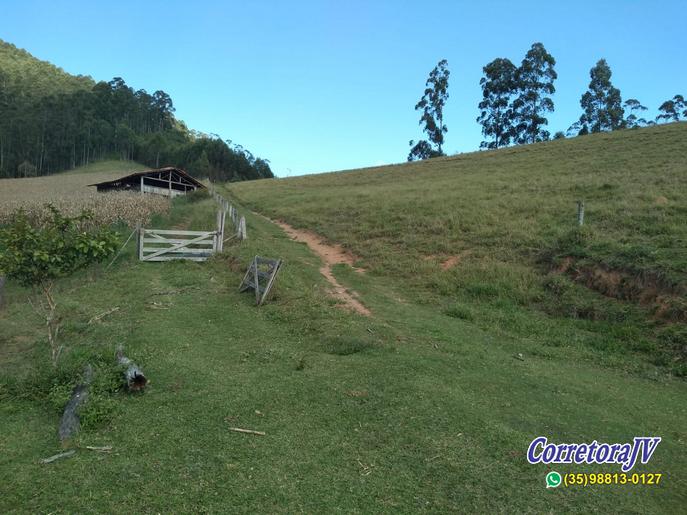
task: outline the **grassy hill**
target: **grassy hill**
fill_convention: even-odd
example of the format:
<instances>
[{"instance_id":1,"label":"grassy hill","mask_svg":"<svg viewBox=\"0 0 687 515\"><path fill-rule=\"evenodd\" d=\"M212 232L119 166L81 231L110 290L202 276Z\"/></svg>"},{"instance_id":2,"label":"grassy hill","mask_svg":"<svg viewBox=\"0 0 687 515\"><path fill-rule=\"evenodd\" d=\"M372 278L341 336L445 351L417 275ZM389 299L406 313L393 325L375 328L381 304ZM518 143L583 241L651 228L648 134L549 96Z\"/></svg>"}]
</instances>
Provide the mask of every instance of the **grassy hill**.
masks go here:
<instances>
[{"instance_id":1,"label":"grassy hill","mask_svg":"<svg viewBox=\"0 0 687 515\"><path fill-rule=\"evenodd\" d=\"M684 126L676 125L371 170L226 186L247 218L249 240L227 245L224 255L207 262L139 263L131 245L110 269L93 269L61 282L54 292L66 321L62 336L69 348L57 373L50 370L41 321L26 301L31 292L9 283L7 306L0 315L0 512L123 512L412 512L680 512L687 501L687 411L678 355L665 341L668 327L678 339L682 325L675 315L654 312L653 304L604 296L577 279L573 270L602 265L635 277L659 272L679 303L681 244L684 232L685 205L673 188L684 188ZM530 441L541 434L556 442L627 442L638 434L664 437L651 462L632 471L664 473L661 485L545 489L546 465L530 466L524 457ZM104 371L121 341L152 382L142 396L113 391L106 374L95 386L74 457L43 466L38 460L58 452L56 429L65 400L85 361ZM263 216L249 212L242 202L259 212L323 234L355 251L365 274L345 265L334 266L335 279L356 293L373 315L365 317L340 309L329 295L318 257ZM248 260L256 254L286 259L271 301L255 309L253 295L236 291ZM214 201L176 199L170 214L153 220L154 227L206 229L214 224ZM650 248L658 242L660 251L639 262L618 252L623 268L612 259L613 245ZM575 200L584 194L587 205L587 231L575 233ZM619 472L611 465L560 465L558 472ZM635 157L616 167L613 148L630 150ZM663 241L650 230L634 230L637 222L663 228ZM229 426L265 431L263 437L230 432ZM87 450L85 446L113 446L110 455ZM120 309L92 324L88 320L115 307Z\"/></svg>"},{"instance_id":2,"label":"grassy hill","mask_svg":"<svg viewBox=\"0 0 687 515\"><path fill-rule=\"evenodd\" d=\"M262 213L314 231L349 248L369 271L412 289L412 298L482 327L537 340L544 346L583 345L604 355L638 351L681 374L686 374L687 336L681 323L687 322L687 158L687 124L681 123L645 129L615 132L489 152L479 152L416 163L231 186L232 195ZM577 200L585 200L585 226L577 229Z\"/></svg>"}]
</instances>

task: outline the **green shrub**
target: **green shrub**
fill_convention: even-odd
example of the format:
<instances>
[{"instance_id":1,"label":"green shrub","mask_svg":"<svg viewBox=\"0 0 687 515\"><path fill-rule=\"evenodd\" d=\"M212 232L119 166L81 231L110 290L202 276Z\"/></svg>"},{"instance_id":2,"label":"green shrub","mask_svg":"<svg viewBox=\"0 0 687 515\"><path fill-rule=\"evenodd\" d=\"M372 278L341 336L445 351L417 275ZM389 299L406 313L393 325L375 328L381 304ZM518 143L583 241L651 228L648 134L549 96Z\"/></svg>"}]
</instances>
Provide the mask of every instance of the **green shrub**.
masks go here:
<instances>
[{"instance_id":1,"label":"green shrub","mask_svg":"<svg viewBox=\"0 0 687 515\"><path fill-rule=\"evenodd\" d=\"M209 191L205 188L201 188L194 191L188 192L185 196L188 203L194 203L209 199L210 195Z\"/></svg>"},{"instance_id":2,"label":"green shrub","mask_svg":"<svg viewBox=\"0 0 687 515\"><path fill-rule=\"evenodd\" d=\"M37 305L42 309L46 320L52 362L55 368L63 348L57 339L60 328L60 319L56 310L56 302L53 296L53 287L56 280L69 275L94 263L102 261L115 252L118 238L116 233L109 228L101 226L94 226L92 213L84 211L77 217L63 216L55 207L48 205L52 217L41 226L33 225L23 210L17 211L8 225L0 230L0 273L18 281L21 285L33 287L44 295L46 303Z\"/></svg>"}]
</instances>

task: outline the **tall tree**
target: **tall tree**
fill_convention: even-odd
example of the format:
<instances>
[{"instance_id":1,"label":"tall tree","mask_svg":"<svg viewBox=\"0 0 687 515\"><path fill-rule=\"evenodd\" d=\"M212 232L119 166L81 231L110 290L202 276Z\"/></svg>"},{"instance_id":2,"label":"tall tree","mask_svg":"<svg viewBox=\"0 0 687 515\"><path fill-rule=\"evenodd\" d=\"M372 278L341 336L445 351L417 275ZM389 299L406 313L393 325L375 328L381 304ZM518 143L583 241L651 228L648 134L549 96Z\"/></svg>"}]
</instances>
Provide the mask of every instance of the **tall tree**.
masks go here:
<instances>
[{"instance_id":1,"label":"tall tree","mask_svg":"<svg viewBox=\"0 0 687 515\"><path fill-rule=\"evenodd\" d=\"M511 139L514 135L513 118L513 110L511 104L512 97L516 90L515 76L516 72L515 66L509 59L497 58L482 68L484 75L479 82L482 87L482 100L478 105L481 114L476 119L482 126L482 134L487 137L492 137L494 141L484 141L480 144L480 148L498 148L510 144Z\"/></svg>"},{"instance_id":2,"label":"tall tree","mask_svg":"<svg viewBox=\"0 0 687 515\"><path fill-rule=\"evenodd\" d=\"M443 108L449 96L448 91L449 70L447 61L443 58L431 72L426 82L426 86L423 96L415 106L415 110L422 110L422 115L419 121L419 125L424 125L423 130L427 135L429 141L420 140L416 145L412 139L409 144L412 147L408 157L409 161L444 155L442 148L444 137L448 130L444 123Z\"/></svg>"},{"instance_id":3,"label":"tall tree","mask_svg":"<svg viewBox=\"0 0 687 515\"><path fill-rule=\"evenodd\" d=\"M635 112L640 114L648 109L640 103L638 99L629 99L624 102L623 106L626 113L630 112L625 119L625 127L632 128L642 127L647 125L647 121L644 117L639 117Z\"/></svg>"},{"instance_id":4,"label":"tall tree","mask_svg":"<svg viewBox=\"0 0 687 515\"><path fill-rule=\"evenodd\" d=\"M611 82L612 71L605 59L600 59L590 71L591 80L589 86L589 90L582 95L580 102L583 112L580 121L580 134L594 133L614 130L624 127L624 110L621 104L621 95L620 90L614 87Z\"/></svg>"},{"instance_id":5,"label":"tall tree","mask_svg":"<svg viewBox=\"0 0 687 515\"><path fill-rule=\"evenodd\" d=\"M172 165L193 170L199 162L201 172L207 174L208 166L214 180L240 180L273 176L268 162L255 157L243 149L232 148L220 139L192 133L174 115L174 105L169 95L162 90L151 94L143 90L133 90L122 78L116 77L111 81L96 83L88 77L74 77L48 63L37 60L27 53L0 41L0 177L43 175L89 163L95 160L116 156L125 159L134 159L150 166ZM198 161L205 150L205 160Z\"/></svg>"},{"instance_id":6,"label":"tall tree","mask_svg":"<svg viewBox=\"0 0 687 515\"><path fill-rule=\"evenodd\" d=\"M517 97L513 102L513 114L516 122L515 131L515 139L517 143L532 143L549 139L550 133L543 128L549 123L545 113L554 112L554 102L550 97L555 91L554 82L557 78L557 74L554 68L556 63L555 59L547 51L542 43L537 42L532 45L516 72Z\"/></svg>"},{"instance_id":7,"label":"tall tree","mask_svg":"<svg viewBox=\"0 0 687 515\"><path fill-rule=\"evenodd\" d=\"M665 120L666 121L679 121L683 118L687 118L687 103L682 95L677 94L672 99L665 102L659 107L660 114L655 118L657 122Z\"/></svg>"},{"instance_id":8,"label":"tall tree","mask_svg":"<svg viewBox=\"0 0 687 515\"><path fill-rule=\"evenodd\" d=\"M511 104L511 100L516 90L516 66L507 58L497 58L483 68L484 76L480 81L483 95L483 99L478 105L481 114L476 121L482 125L482 132L485 137L494 139L490 141L484 141L480 144L480 148L497 148L508 145L514 135L513 116L513 110Z\"/></svg>"}]
</instances>

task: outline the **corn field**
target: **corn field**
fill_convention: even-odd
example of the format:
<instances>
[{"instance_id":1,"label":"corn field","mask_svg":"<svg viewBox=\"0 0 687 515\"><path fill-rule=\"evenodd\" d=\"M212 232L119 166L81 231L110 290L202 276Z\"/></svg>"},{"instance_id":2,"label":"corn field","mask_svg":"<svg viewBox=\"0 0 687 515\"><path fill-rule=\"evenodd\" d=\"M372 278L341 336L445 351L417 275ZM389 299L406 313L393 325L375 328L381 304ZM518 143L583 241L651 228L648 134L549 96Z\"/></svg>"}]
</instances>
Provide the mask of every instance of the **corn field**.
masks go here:
<instances>
[{"instance_id":1,"label":"corn field","mask_svg":"<svg viewBox=\"0 0 687 515\"><path fill-rule=\"evenodd\" d=\"M87 186L94 183L112 179L113 173L89 173L87 174L63 174L45 177L20 179L0 179L0 224L8 222L16 211L22 207L32 221L39 224L49 215L47 204L51 204L66 215L72 216L80 214L83 209L91 211L94 216L93 222L108 224L123 222L132 227L137 223L147 224L155 213L167 213L170 207L168 198L131 192L97 193L96 188Z\"/></svg>"}]
</instances>

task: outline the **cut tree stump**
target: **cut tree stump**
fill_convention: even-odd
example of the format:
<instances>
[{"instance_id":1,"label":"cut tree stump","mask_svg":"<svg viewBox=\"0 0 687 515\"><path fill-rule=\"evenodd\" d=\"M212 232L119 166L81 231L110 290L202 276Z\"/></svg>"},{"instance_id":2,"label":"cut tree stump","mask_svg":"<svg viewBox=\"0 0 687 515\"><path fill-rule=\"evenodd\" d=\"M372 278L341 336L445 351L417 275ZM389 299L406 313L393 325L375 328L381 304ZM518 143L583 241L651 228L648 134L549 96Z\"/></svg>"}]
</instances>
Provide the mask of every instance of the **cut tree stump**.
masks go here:
<instances>
[{"instance_id":1,"label":"cut tree stump","mask_svg":"<svg viewBox=\"0 0 687 515\"><path fill-rule=\"evenodd\" d=\"M120 344L117 349L116 356L117 362L120 366L125 367L124 374L124 378L127 388L131 391L140 391L144 389L147 383L147 379L138 365L137 365L124 355L123 346Z\"/></svg>"},{"instance_id":2,"label":"cut tree stump","mask_svg":"<svg viewBox=\"0 0 687 515\"><path fill-rule=\"evenodd\" d=\"M63 445L67 444L69 440L79 432L80 428L80 424L79 411L81 407L88 399L88 390L92 381L93 371L90 364L85 367L83 383L77 385L74 389L71 397L64 411L59 428L59 437Z\"/></svg>"}]
</instances>

